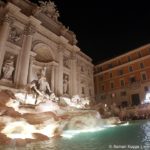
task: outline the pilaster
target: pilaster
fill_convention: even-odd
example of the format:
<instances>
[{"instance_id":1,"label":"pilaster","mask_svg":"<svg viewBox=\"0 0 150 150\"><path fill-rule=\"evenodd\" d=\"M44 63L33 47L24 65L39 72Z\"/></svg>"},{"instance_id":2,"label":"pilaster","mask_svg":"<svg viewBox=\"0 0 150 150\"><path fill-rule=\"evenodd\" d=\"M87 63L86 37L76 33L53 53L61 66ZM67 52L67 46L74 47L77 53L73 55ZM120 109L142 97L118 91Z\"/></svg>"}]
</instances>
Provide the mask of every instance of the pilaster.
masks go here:
<instances>
[{"instance_id":1,"label":"pilaster","mask_svg":"<svg viewBox=\"0 0 150 150\"><path fill-rule=\"evenodd\" d=\"M72 93L71 91L72 95L72 96L78 94L77 89L77 63L76 52L72 52L71 59L71 67L72 65L71 70L71 82L72 80L71 84L72 90L71 89Z\"/></svg>"},{"instance_id":2,"label":"pilaster","mask_svg":"<svg viewBox=\"0 0 150 150\"><path fill-rule=\"evenodd\" d=\"M57 75L58 79L58 95L63 95L63 51L64 47L61 45L59 45L58 48L58 59L59 63L58 70L58 77Z\"/></svg>"},{"instance_id":3,"label":"pilaster","mask_svg":"<svg viewBox=\"0 0 150 150\"><path fill-rule=\"evenodd\" d=\"M0 71L2 67L2 66L4 59L5 51L6 51L5 47L9 33L10 29L10 25L13 23L14 19L13 17L12 17L8 14L6 14L2 21L2 23L0 31L0 57L1 55L0 64ZM0 72L1 75L1 70Z\"/></svg>"},{"instance_id":4,"label":"pilaster","mask_svg":"<svg viewBox=\"0 0 150 150\"><path fill-rule=\"evenodd\" d=\"M30 54L32 43L33 34L35 33L35 28L36 27L32 26L30 23L26 25L24 30L24 34L23 43L20 56L20 62L19 71L19 75L18 86L21 87L25 86L27 84L28 74L29 68Z\"/></svg>"}]
</instances>

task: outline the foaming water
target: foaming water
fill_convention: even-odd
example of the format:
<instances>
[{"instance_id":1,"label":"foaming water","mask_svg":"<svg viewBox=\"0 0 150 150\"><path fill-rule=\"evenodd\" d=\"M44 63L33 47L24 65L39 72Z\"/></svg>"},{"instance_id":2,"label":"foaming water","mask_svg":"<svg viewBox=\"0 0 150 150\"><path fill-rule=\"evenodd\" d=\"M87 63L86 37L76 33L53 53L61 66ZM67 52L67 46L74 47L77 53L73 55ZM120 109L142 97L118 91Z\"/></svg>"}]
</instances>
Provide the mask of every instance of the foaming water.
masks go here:
<instances>
[{"instance_id":1,"label":"foaming water","mask_svg":"<svg viewBox=\"0 0 150 150\"><path fill-rule=\"evenodd\" d=\"M16 150L110 150L117 149L122 150L120 149L130 150L134 149L143 150L149 150L150 148L150 120L147 120L143 121L132 121L132 122L112 127L108 127L104 129L96 131L90 132L79 132L70 138L65 138L63 137L59 139L54 139L47 141L29 144L26 145L26 147L15 147L15 143L13 146ZM0 149L9 150L9 147L0 146ZM14 149L11 146L10 150ZM68 130L68 134L69 136L69 132ZM71 130L70 133L72 133Z\"/></svg>"}]
</instances>

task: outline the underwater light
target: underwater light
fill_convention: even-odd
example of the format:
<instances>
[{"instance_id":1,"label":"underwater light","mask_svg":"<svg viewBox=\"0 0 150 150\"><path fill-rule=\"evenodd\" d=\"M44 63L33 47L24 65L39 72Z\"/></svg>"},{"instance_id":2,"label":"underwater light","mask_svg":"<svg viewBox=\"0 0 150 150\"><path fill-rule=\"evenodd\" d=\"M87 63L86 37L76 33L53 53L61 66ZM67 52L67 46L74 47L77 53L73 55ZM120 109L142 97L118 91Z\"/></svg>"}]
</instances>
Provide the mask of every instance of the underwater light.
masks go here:
<instances>
[{"instance_id":1,"label":"underwater light","mask_svg":"<svg viewBox=\"0 0 150 150\"><path fill-rule=\"evenodd\" d=\"M92 128L92 129L78 130L70 130L64 131L62 135L61 134L62 137L71 139L72 138L76 135L82 133L95 132L101 131L106 129L109 128L117 126L115 125L107 125L103 127Z\"/></svg>"},{"instance_id":2,"label":"underwater light","mask_svg":"<svg viewBox=\"0 0 150 150\"><path fill-rule=\"evenodd\" d=\"M121 125L122 126L128 126L129 124L129 122L127 122Z\"/></svg>"}]
</instances>

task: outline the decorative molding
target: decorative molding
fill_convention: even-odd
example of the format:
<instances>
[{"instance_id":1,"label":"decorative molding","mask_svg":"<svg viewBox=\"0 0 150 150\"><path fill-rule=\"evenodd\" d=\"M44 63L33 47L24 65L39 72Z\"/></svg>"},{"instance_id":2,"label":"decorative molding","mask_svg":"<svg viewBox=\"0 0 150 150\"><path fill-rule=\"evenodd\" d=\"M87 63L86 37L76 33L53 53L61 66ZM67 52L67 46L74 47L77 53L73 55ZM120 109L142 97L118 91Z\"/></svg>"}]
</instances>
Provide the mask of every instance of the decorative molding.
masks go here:
<instances>
[{"instance_id":1,"label":"decorative molding","mask_svg":"<svg viewBox=\"0 0 150 150\"><path fill-rule=\"evenodd\" d=\"M73 45L75 45L79 42L78 41L76 37L76 35L73 31L72 34L72 39Z\"/></svg>"},{"instance_id":2,"label":"decorative molding","mask_svg":"<svg viewBox=\"0 0 150 150\"><path fill-rule=\"evenodd\" d=\"M69 27L66 28L63 24L60 29L60 34L64 36L65 36L68 31L69 31Z\"/></svg>"},{"instance_id":3,"label":"decorative molding","mask_svg":"<svg viewBox=\"0 0 150 150\"><path fill-rule=\"evenodd\" d=\"M76 52L72 52L70 57L72 60L76 60L77 58L77 53Z\"/></svg>"},{"instance_id":4,"label":"decorative molding","mask_svg":"<svg viewBox=\"0 0 150 150\"><path fill-rule=\"evenodd\" d=\"M8 14L6 14L2 20L4 22L6 22L10 24L11 26L14 22L15 18L11 16Z\"/></svg>"}]
</instances>

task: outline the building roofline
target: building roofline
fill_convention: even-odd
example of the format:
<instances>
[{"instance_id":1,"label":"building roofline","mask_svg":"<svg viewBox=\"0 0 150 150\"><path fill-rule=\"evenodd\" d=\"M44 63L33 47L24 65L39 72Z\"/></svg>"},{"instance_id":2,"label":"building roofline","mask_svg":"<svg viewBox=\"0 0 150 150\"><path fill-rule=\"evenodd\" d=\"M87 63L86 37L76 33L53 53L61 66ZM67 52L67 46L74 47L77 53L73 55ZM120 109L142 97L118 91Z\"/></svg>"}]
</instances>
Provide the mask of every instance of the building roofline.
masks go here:
<instances>
[{"instance_id":1,"label":"building roofline","mask_svg":"<svg viewBox=\"0 0 150 150\"><path fill-rule=\"evenodd\" d=\"M101 66L112 61L120 58L133 53L137 51L141 51L140 50L145 48L150 47L150 43L146 44L137 48L130 50L127 52L112 58L97 64L97 65L94 66L96 67Z\"/></svg>"}]
</instances>

